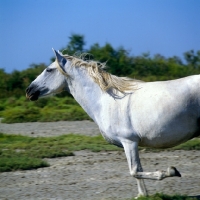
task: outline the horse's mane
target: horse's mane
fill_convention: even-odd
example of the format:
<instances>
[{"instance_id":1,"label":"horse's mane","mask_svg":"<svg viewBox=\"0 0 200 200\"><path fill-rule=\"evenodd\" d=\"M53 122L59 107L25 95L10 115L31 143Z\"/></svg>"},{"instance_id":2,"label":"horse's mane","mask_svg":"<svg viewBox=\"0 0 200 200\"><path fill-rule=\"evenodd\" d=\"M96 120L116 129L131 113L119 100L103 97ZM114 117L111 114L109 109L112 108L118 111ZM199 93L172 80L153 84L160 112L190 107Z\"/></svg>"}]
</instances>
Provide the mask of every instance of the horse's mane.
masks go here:
<instances>
[{"instance_id":1,"label":"horse's mane","mask_svg":"<svg viewBox=\"0 0 200 200\"><path fill-rule=\"evenodd\" d=\"M93 79L100 87L103 91L107 91L111 89L113 89L119 91L123 93L129 93L134 91L138 89L137 86L138 80L133 79L126 77L118 77L109 73L104 70L106 68L106 64L91 60L83 60L80 56L79 58L74 56L64 55L62 56L64 57L71 62L71 67L79 67L84 66L88 72L89 74Z\"/></svg>"}]
</instances>

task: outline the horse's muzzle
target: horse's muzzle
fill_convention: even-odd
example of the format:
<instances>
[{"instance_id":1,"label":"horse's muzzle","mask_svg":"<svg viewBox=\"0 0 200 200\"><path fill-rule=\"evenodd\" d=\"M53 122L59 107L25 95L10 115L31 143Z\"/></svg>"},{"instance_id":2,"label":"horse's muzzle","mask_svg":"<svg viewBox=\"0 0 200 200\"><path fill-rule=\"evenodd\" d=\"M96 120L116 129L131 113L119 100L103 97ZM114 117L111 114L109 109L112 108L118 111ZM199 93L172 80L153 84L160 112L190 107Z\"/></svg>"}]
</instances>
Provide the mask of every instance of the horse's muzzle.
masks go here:
<instances>
[{"instance_id":1,"label":"horse's muzzle","mask_svg":"<svg viewBox=\"0 0 200 200\"><path fill-rule=\"evenodd\" d=\"M26 97L32 101L34 101L38 99L40 94L40 91L34 88L37 88L33 85L30 85L26 90Z\"/></svg>"}]
</instances>

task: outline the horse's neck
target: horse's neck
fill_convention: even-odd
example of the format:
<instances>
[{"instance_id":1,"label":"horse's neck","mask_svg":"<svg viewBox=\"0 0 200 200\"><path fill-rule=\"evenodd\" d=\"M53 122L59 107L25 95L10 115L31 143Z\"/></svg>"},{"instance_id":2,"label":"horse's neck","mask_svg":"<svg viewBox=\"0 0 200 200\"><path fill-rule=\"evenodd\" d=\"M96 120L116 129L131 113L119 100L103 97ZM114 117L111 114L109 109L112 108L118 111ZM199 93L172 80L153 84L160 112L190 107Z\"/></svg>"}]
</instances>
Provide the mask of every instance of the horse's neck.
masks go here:
<instances>
[{"instance_id":1,"label":"horse's neck","mask_svg":"<svg viewBox=\"0 0 200 200\"><path fill-rule=\"evenodd\" d=\"M68 85L70 92L75 99L87 113L95 122L96 120L96 119L101 109L100 103L99 102L103 94L102 90L100 88L93 80L88 74L85 70L77 68L76 68L72 71L74 71L74 78L68 81Z\"/></svg>"}]
</instances>

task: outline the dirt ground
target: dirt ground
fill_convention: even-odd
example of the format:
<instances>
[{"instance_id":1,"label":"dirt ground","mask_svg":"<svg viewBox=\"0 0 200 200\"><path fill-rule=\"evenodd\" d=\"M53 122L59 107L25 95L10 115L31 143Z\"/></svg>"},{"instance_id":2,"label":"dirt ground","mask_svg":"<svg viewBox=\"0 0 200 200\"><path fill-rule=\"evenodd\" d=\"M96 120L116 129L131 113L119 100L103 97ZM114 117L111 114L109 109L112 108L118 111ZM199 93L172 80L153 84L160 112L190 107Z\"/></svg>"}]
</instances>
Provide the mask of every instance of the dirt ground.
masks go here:
<instances>
[{"instance_id":1,"label":"dirt ground","mask_svg":"<svg viewBox=\"0 0 200 200\"><path fill-rule=\"evenodd\" d=\"M75 152L75 156L62 158L51 159L47 159L51 167L32 170L0 173L0 199L24 200L31 199L41 200L48 199L52 199L74 200L78 199L85 200L104 200L129 199L137 195L137 188L136 181L129 174L127 162L123 152L107 152L93 153L88 151ZM180 178L169 178L159 181L145 180L150 195L158 192L162 192L168 194L186 194L190 196L200 196L200 151L166 151L158 153L154 153L142 151L140 154L142 164L145 171L166 170L168 166L176 166L183 176ZM78 133L92 136L100 134L98 128L93 122L85 121L80 122L63 122L41 123L0 124L0 132L7 133L28 135L36 137L39 136L52 136L70 133Z\"/></svg>"}]
</instances>

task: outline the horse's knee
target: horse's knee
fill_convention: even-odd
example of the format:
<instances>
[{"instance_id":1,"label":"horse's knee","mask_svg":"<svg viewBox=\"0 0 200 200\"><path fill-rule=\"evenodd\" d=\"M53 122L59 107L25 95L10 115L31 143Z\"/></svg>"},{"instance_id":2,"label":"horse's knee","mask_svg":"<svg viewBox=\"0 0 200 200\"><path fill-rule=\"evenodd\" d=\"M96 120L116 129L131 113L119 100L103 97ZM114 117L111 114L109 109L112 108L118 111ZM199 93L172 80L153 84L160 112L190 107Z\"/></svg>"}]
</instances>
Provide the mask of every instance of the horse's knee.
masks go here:
<instances>
[{"instance_id":1,"label":"horse's knee","mask_svg":"<svg viewBox=\"0 0 200 200\"><path fill-rule=\"evenodd\" d=\"M135 167L131 169L130 174L131 176L136 177L138 169L137 171L137 167Z\"/></svg>"},{"instance_id":2,"label":"horse's knee","mask_svg":"<svg viewBox=\"0 0 200 200\"><path fill-rule=\"evenodd\" d=\"M131 171L130 174L131 176L136 177L137 173L138 172Z\"/></svg>"}]
</instances>

